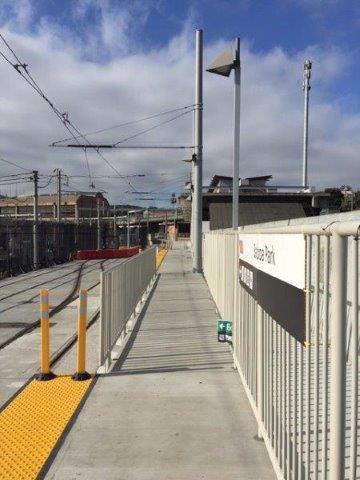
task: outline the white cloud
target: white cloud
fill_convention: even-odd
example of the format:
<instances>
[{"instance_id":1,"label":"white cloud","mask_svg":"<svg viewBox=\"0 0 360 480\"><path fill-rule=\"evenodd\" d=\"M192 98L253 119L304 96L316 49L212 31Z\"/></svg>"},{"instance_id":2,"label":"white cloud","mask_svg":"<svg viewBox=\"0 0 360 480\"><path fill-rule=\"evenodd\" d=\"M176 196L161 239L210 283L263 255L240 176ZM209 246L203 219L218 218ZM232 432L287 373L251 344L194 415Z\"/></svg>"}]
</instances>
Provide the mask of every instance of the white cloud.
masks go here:
<instances>
[{"instance_id":1,"label":"white cloud","mask_svg":"<svg viewBox=\"0 0 360 480\"><path fill-rule=\"evenodd\" d=\"M301 86L303 60L309 56L313 61L310 120L310 183L320 187L335 184L349 184L360 187L358 164L360 116L347 114L328 98L328 86L338 78L350 59L335 49L324 49L314 46L291 57L279 48L260 54L254 52L245 42L242 46L242 65L241 174L245 176L272 173L276 184L299 184L301 176L302 122L303 96ZM43 20L35 33L15 33L8 21L2 31L50 97L62 111L69 111L72 121L84 131L91 131L173 108L193 103L193 80L194 58L192 25L188 22L183 31L160 49L127 49L114 55L106 62L97 62L87 54L99 41L103 45L108 41L110 51L118 27L127 42L131 37L128 26L134 21L129 12L123 17L124 25L116 16L104 27L106 21L101 21L102 29L83 41L77 40L73 31L65 38L63 28ZM59 166L68 174L86 174L83 153L74 150L48 148L49 142L66 136L66 132L47 106L5 62L1 61L0 136L1 156L33 169L46 173ZM204 163L205 183L214 173L231 174L232 157L232 80L204 73ZM188 174L188 165L181 162L183 151L117 150L103 153L123 173L149 173L144 179L134 179L133 184L140 190L165 190L167 196L182 183L158 183ZM137 139L132 143L191 144L192 120L190 115ZM112 142L153 124L149 122L91 137L95 141ZM112 200L118 200L129 187L118 181L98 180L97 186L108 191ZM113 175L111 169L102 163L94 152L88 152L93 175ZM225 46L224 42L206 46L205 57L206 64ZM90 2L79 2L79 9L73 15L84 16ZM71 182L84 189L88 188L86 179ZM2 170L7 173L10 167L2 166ZM159 176L170 172L174 177Z\"/></svg>"}]
</instances>

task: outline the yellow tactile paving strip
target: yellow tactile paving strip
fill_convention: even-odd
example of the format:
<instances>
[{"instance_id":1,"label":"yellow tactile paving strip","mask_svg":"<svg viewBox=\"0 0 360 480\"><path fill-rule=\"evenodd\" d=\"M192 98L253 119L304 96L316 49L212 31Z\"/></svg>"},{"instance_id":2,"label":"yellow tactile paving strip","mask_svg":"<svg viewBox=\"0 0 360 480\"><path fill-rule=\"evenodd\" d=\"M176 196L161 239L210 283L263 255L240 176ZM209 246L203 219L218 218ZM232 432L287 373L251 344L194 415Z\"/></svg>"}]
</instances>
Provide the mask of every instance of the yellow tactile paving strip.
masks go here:
<instances>
[{"instance_id":1,"label":"yellow tactile paving strip","mask_svg":"<svg viewBox=\"0 0 360 480\"><path fill-rule=\"evenodd\" d=\"M32 380L5 408L0 414L0 480L29 480L36 479L41 469L49 456L90 385L93 379L82 381L73 381L70 376L63 375L49 381Z\"/></svg>"},{"instance_id":2,"label":"yellow tactile paving strip","mask_svg":"<svg viewBox=\"0 0 360 480\"><path fill-rule=\"evenodd\" d=\"M160 266L167 253L167 250L165 249L160 249L156 255L156 268L157 270Z\"/></svg>"}]
</instances>

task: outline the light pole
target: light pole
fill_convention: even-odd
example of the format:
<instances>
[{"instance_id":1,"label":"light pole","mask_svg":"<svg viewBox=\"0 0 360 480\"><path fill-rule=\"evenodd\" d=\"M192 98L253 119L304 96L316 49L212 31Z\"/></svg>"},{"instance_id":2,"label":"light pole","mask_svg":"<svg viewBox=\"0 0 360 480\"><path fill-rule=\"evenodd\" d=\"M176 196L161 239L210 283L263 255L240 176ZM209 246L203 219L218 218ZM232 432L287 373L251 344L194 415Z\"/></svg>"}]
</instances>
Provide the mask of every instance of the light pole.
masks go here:
<instances>
[{"instance_id":1,"label":"light pole","mask_svg":"<svg viewBox=\"0 0 360 480\"><path fill-rule=\"evenodd\" d=\"M217 57L207 70L208 72L228 77L230 76L231 70L234 70L234 106L233 110L234 118L234 129L233 152L233 194L232 217L232 228L237 230L239 222L238 214L239 208L239 171L240 149L240 111L241 89L241 74L240 51L240 38L236 38L234 50L230 49L226 50Z\"/></svg>"},{"instance_id":2,"label":"light pole","mask_svg":"<svg viewBox=\"0 0 360 480\"><path fill-rule=\"evenodd\" d=\"M198 273L202 273L202 154L203 146L202 142L203 135L202 128L203 106L203 31L200 29L196 29L196 47L195 70L195 93L194 126L194 141L193 172L194 176L193 180L194 189L192 199L193 205L192 216L193 230L192 228L193 238L193 272Z\"/></svg>"},{"instance_id":3,"label":"light pole","mask_svg":"<svg viewBox=\"0 0 360 480\"><path fill-rule=\"evenodd\" d=\"M304 101L304 120L303 143L303 178L302 182L303 188L308 188L308 131L309 109L309 92L311 88L310 83L312 64L313 63L309 60L304 61L303 79Z\"/></svg>"}]
</instances>

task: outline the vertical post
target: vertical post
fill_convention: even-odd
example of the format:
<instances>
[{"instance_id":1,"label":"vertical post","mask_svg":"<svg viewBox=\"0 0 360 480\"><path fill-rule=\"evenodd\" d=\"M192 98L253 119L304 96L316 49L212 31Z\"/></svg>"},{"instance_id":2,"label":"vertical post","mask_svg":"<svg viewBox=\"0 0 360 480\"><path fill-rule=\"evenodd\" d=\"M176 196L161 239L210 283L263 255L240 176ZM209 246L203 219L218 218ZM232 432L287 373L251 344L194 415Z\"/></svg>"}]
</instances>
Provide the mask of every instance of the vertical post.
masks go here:
<instances>
[{"instance_id":1,"label":"vertical post","mask_svg":"<svg viewBox=\"0 0 360 480\"><path fill-rule=\"evenodd\" d=\"M232 218L232 228L237 230L239 222L239 171L240 149L240 111L241 89L240 91L241 77L240 52L240 38L236 38L235 46L234 69L234 133L233 156L233 195Z\"/></svg>"},{"instance_id":2,"label":"vertical post","mask_svg":"<svg viewBox=\"0 0 360 480\"><path fill-rule=\"evenodd\" d=\"M116 207L114 204L113 209L113 231L114 243L115 249L118 245L117 238L116 218Z\"/></svg>"},{"instance_id":3,"label":"vertical post","mask_svg":"<svg viewBox=\"0 0 360 480\"><path fill-rule=\"evenodd\" d=\"M194 225L195 219L194 208L195 204L194 195L194 168L196 156L194 153L192 156L191 168L190 177L190 190L191 204L191 208L190 235L190 240L191 250L193 253L194 249ZM195 145L195 137L193 134L193 142Z\"/></svg>"},{"instance_id":4,"label":"vertical post","mask_svg":"<svg viewBox=\"0 0 360 480\"><path fill-rule=\"evenodd\" d=\"M346 256L346 238L333 231L332 238L332 258L333 264L331 286L332 284L332 316L330 328L331 338L331 343L330 354L331 356L330 367L330 469L329 480L338 480L344 478L345 446L345 383L346 373L345 369L346 361Z\"/></svg>"},{"instance_id":5,"label":"vertical post","mask_svg":"<svg viewBox=\"0 0 360 480\"><path fill-rule=\"evenodd\" d=\"M33 268L36 269L39 267L38 248L38 171L34 169L33 174L34 189L33 206Z\"/></svg>"},{"instance_id":6,"label":"vertical post","mask_svg":"<svg viewBox=\"0 0 360 480\"><path fill-rule=\"evenodd\" d=\"M312 64L310 60L306 60L304 63L303 78L304 102L304 118L303 141L303 175L302 184L303 188L308 188L308 129L309 107L309 92L311 88L310 85L311 72Z\"/></svg>"},{"instance_id":7,"label":"vertical post","mask_svg":"<svg viewBox=\"0 0 360 480\"><path fill-rule=\"evenodd\" d=\"M101 197L97 196L97 249L100 250L101 248L101 228L100 211L100 198Z\"/></svg>"},{"instance_id":8,"label":"vertical post","mask_svg":"<svg viewBox=\"0 0 360 480\"><path fill-rule=\"evenodd\" d=\"M46 289L40 289L40 324L41 342L40 365L40 372L37 376L37 379L42 381L49 380L56 376L50 371L50 358L49 335L49 291Z\"/></svg>"},{"instance_id":9,"label":"vertical post","mask_svg":"<svg viewBox=\"0 0 360 480\"><path fill-rule=\"evenodd\" d=\"M175 204L174 219L174 242L177 238L177 232L176 228L177 218L177 207Z\"/></svg>"},{"instance_id":10,"label":"vertical post","mask_svg":"<svg viewBox=\"0 0 360 480\"><path fill-rule=\"evenodd\" d=\"M351 352L352 359L351 360L352 365L351 372L351 388L352 392L351 399L351 425L350 448L350 474L349 478L356 478L357 474L357 452L358 442L357 438L358 424L358 369L358 345L359 317L358 313L359 295L358 291L359 285L359 267L358 238L357 236L352 239L352 247L351 260L350 264L352 265L352 288L351 299L352 303L351 314L351 329L352 333Z\"/></svg>"},{"instance_id":11,"label":"vertical post","mask_svg":"<svg viewBox=\"0 0 360 480\"><path fill-rule=\"evenodd\" d=\"M79 293L78 313L77 330L77 358L76 373L71 377L75 380L81 381L82 380L86 380L90 378L90 374L86 370L85 364L86 362L86 335L87 313L87 289L81 289Z\"/></svg>"},{"instance_id":12,"label":"vertical post","mask_svg":"<svg viewBox=\"0 0 360 480\"><path fill-rule=\"evenodd\" d=\"M150 216L149 207L147 210L147 225L146 223L147 227L146 226L147 230L147 244L150 246L151 243L149 237L149 214Z\"/></svg>"},{"instance_id":13,"label":"vertical post","mask_svg":"<svg viewBox=\"0 0 360 480\"><path fill-rule=\"evenodd\" d=\"M194 188L193 199L194 203L193 218L194 222L193 235L193 272L202 273L202 151L203 147L202 140L202 122L203 100L203 31L200 29L196 29L196 49L195 72L195 97L194 128L194 145L195 161L193 170L194 172Z\"/></svg>"},{"instance_id":14,"label":"vertical post","mask_svg":"<svg viewBox=\"0 0 360 480\"><path fill-rule=\"evenodd\" d=\"M263 329L263 311L261 306L257 304L257 376L257 398L258 420L258 436L261 440L262 436L262 431L260 427L263 421L263 350L264 346Z\"/></svg>"},{"instance_id":15,"label":"vertical post","mask_svg":"<svg viewBox=\"0 0 360 480\"><path fill-rule=\"evenodd\" d=\"M61 169L58 169L56 170L57 174L57 222L60 223L61 221Z\"/></svg>"},{"instance_id":16,"label":"vertical post","mask_svg":"<svg viewBox=\"0 0 360 480\"><path fill-rule=\"evenodd\" d=\"M131 247L130 246L130 223L129 212L127 212L127 248Z\"/></svg>"},{"instance_id":17,"label":"vertical post","mask_svg":"<svg viewBox=\"0 0 360 480\"><path fill-rule=\"evenodd\" d=\"M165 214L165 224L164 226L165 230L164 232L165 240L167 240L167 235L168 231L167 233L168 228L167 213L166 211Z\"/></svg>"}]
</instances>

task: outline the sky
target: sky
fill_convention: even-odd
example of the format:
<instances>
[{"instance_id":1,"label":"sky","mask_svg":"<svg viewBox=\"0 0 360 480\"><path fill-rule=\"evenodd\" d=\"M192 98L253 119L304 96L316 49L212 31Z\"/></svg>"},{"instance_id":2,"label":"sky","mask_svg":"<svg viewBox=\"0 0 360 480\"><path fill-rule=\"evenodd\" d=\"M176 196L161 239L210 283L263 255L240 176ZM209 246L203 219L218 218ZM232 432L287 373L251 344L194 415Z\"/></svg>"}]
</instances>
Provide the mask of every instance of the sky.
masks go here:
<instances>
[{"instance_id":1,"label":"sky","mask_svg":"<svg viewBox=\"0 0 360 480\"><path fill-rule=\"evenodd\" d=\"M360 43L360 2L349 0L82 0L0 0L0 32L59 111L68 113L70 120L83 132L93 132L173 110L178 111L136 123L111 129L88 137L92 143L115 143L149 128L149 132L125 141L124 145L192 145L192 106L194 102L194 34L196 27L204 30L204 67L239 35L241 39L241 130L240 177L273 174L273 185L297 185L301 184L303 120L302 66L307 57L313 62L310 97L309 162L309 183L318 189L346 184L360 189ZM191 152L179 150L103 150L103 159L93 151L88 151L88 169L84 153L79 149L53 148L48 145L68 136L64 126L44 101L4 59L0 57L0 157L29 170L38 169L41 175L42 192L55 190L55 181L49 177L55 168L61 168L70 179L64 189L88 191L95 189L104 191L111 202L161 206L167 204L171 194L181 190L189 174L189 164L181 160ZM233 81L204 72L204 185L208 185L214 174L232 175L232 121ZM0 187L0 194L12 195L30 193L31 183ZM1 176L25 171L2 161ZM127 179L116 178L115 170L124 175L146 175ZM5 44L0 42L0 51L14 61ZM166 120L172 120L157 128L151 128Z\"/></svg>"}]
</instances>

